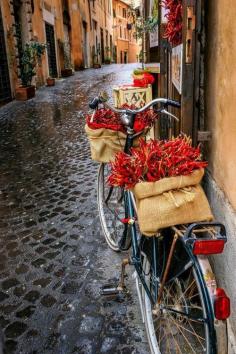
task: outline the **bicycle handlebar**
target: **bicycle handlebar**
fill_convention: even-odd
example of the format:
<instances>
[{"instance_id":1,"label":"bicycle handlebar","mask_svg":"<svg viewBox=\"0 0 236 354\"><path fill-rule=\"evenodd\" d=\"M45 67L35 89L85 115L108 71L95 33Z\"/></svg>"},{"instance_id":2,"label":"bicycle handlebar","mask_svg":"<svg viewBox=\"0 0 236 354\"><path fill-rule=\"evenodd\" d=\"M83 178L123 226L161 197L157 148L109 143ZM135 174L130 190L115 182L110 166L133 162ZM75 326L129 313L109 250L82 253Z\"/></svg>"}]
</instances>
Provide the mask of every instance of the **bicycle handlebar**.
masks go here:
<instances>
[{"instance_id":1,"label":"bicycle handlebar","mask_svg":"<svg viewBox=\"0 0 236 354\"><path fill-rule=\"evenodd\" d=\"M159 103L161 103L165 106L170 106L178 108L182 107L181 106L179 102L173 100L162 98L158 98L153 100L147 104L143 107L139 109L134 110L128 109L119 109L115 108L99 97L95 97L89 104L89 106L91 109L95 109L99 106L98 105L103 103L106 107L112 110L113 112L118 113L125 114L123 113L131 114L135 114L144 112L144 111L150 107Z\"/></svg>"}]
</instances>

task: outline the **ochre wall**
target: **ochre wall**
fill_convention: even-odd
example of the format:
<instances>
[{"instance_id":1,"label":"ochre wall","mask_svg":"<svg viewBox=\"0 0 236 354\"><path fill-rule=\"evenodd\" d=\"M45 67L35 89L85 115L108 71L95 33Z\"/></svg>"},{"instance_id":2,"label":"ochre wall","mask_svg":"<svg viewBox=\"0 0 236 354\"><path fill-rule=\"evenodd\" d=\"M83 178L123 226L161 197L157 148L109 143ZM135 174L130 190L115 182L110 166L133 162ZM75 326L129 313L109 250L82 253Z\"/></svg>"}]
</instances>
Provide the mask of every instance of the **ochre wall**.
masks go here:
<instances>
[{"instance_id":1,"label":"ochre wall","mask_svg":"<svg viewBox=\"0 0 236 354\"><path fill-rule=\"evenodd\" d=\"M208 4L207 19L207 24L208 28L207 33L206 67L206 114L207 128L212 132L212 139L209 144L209 152L210 170L219 187L224 191L234 209L236 210L236 137L236 28L235 24L236 12L236 7L235 0L209 0Z\"/></svg>"},{"instance_id":2,"label":"ochre wall","mask_svg":"<svg viewBox=\"0 0 236 354\"><path fill-rule=\"evenodd\" d=\"M13 98L14 96L14 91L18 81L17 72L17 65L15 53L15 42L12 24L13 24L10 9L9 3L6 1L2 1L4 2L0 2L1 9L3 22L5 37L5 41L8 60L9 73Z\"/></svg>"},{"instance_id":3,"label":"ochre wall","mask_svg":"<svg viewBox=\"0 0 236 354\"><path fill-rule=\"evenodd\" d=\"M116 16L114 18L114 42L117 48L117 63L121 63L120 53L122 50L123 56L123 63L124 61L124 52L127 52L127 63L133 63L137 61L137 55L139 52L139 47L134 37L134 25L131 30L127 30L127 23L132 24L133 20L132 16L129 16L129 6L122 1L118 0L113 0L113 8L115 12ZM126 17L123 17L123 9L127 10L126 11ZM120 27L121 29L121 36L120 33Z\"/></svg>"}]
</instances>

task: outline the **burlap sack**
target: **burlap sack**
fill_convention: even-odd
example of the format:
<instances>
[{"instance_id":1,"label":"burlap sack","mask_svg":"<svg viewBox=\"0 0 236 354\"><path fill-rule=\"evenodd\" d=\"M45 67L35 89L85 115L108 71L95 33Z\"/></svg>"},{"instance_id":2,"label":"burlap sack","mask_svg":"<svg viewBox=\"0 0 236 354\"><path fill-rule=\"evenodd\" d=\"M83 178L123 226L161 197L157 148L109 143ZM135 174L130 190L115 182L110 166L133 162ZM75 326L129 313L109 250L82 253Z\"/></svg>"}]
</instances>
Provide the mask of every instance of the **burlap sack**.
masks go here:
<instances>
[{"instance_id":1,"label":"burlap sack","mask_svg":"<svg viewBox=\"0 0 236 354\"><path fill-rule=\"evenodd\" d=\"M113 160L116 153L124 150L126 139L126 134L119 131L115 131L108 129L103 128L97 129L90 129L86 123L85 130L87 135L90 142L91 156L92 159L98 162L102 162L107 163ZM133 146L136 147L138 146L138 137L134 141ZM144 132L142 136L146 134Z\"/></svg>"},{"instance_id":2,"label":"burlap sack","mask_svg":"<svg viewBox=\"0 0 236 354\"><path fill-rule=\"evenodd\" d=\"M124 150L125 143L126 139L126 135L121 132L103 128L97 129L92 129L85 125L85 130L87 134L88 138L90 142L91 156L92 159L99 162L110 162L114 157L116 152Z\"/></svg>"},{"instance_id":3,"label":"burlap sack","mask_svg":"<svg viewBox=\"0 0 236 354\"><path fill-rule=\"evenodd\" d=\"M204 173L203 169L194 171L191 175L185 176L173 177L165 178L156 182L147 182L139 183L135 186L133 191L136 198L139 227L142 233L147 236L152 236L160 229L175 225L203 221L211 221L213 218L208 201L202 188L199 184Z\"/></svg>"}]
</instances>

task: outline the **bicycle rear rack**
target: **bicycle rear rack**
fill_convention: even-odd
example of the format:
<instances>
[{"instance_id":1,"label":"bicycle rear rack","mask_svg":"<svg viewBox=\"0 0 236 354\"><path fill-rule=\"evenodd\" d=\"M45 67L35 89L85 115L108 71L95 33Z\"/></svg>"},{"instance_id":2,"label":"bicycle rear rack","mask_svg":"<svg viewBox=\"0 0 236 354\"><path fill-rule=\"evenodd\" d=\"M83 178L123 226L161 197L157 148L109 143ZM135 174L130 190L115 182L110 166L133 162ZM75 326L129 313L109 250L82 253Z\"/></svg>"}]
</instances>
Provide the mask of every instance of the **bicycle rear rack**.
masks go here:
<instances>
[{"instance_id":1,"label":"bicycle rear rack","mask_svg":"<svg viewBox=\"0 0 236 354\"><path fill-rule=\"evenodd\" d=\"M199 222L201 223L196 223L188 225L173 226L172 229L179 237L182 237L186 245L189 246L193 254L198 255L205 255L221 253L223 252L224 245L227 241L226 232L225 226L223 224L216 222Z\"/></svg>"}]
</instances>

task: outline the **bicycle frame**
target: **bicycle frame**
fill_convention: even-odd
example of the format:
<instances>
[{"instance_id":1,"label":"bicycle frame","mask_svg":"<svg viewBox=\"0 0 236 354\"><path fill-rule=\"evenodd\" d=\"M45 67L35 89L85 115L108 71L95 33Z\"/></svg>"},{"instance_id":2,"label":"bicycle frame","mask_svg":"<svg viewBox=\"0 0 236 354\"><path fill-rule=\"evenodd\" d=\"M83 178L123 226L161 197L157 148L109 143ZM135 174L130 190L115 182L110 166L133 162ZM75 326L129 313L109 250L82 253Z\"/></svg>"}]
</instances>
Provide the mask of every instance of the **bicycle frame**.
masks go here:
<instances>
[{"instance_id":1,"label":"bicycle frame","mask_svg":"<svg viewBox=\"0 0 236 354\"><path fill-rule=\"evenodd\" d=\"M140 280L153 306L156 306L158 300L161 300L159 294L160 289L157 289L157 285L155 282L154 297L152 294L145 280L145 276L142 269L141 254L139 245L139 241L137 233L136 226L134 221L136 217L136 207L134 197L131 191L125 191L126 197L124 198L127 203L127 207L128 213L127 218L133 221L129 225L131 228L131 245L132 249L131 262L134 266ZM204 278L203 268L203 264L199 258L193 255L188 246L184 242L183 238L180 238L185 249L189 257L190 261L189 267L193 265L196 272L200 281L200 285L204 299L207 309L207 318L199 319L195 319L201 322L208 322L208 318L210 318L209 325L209 332L212 344L212 353L217 353L216 342L216 332L213 324L215 323L214 313L212 301L212 295L211 290L206 285ZM157 261L157 256L156 251L157 247L157 239L154 235L152 238L153 247L152 248L153 253L152 262L152 268L154 272L153 276L156 277ZM133 135L131 130L127 137L124 151L128 154L132 145L134 133ZM181 313L179 310L179 314L186 317L191 317L185 313ZM167 261L171 262L172 255L170 255L170 259ZM134 122L135 116L131 118ZM176 277L182 273L174 275ZM185 269L182 271L186 271L186 267ZM178 311L175 311L177 315ZM175 247L175 244L172 246Z\"/></svg>"},{"instance_id":2,"label":"bicycle frame","mask_svg":"<svg viewBox=\"0 0 236 354\"><path fill-rule=\"evenodd\" d=\"M212 343L212 353L216 353L216 342L216 334L214 326L215 321L211 295L207 287L204 279L204 275L202 269L202 264L198 260L199 257L194 256L186 245L183 240L181 240L187 253L189 257L191 262L188 267L194 266L194 269L197 274L200 281L200 285L204 299L207 309L207 318L197 318L194 320L201 322L209 322L209 332ZM158 294L159 292L155 282L154 297L152 294L145 280L145 277L143 273L141 259L141 254L139 246L139 242L136 229L135 223L134 222L130 224L131 230L131 248L132 246L131 264L134 265L135 269L142 284L153 306L155 306L159 297ZM134 220L136 216L135 211L136 208L132 192L126 190L127 195L126 198L128 205L128 217L130 220ZM157 239L154 235L152 238L153 246L152 268L154 271L154 277L156 277L157 262L156 245ZM186 313L180 312L182 311L172 310L174 312L187 318L191 318L191 316ZM182 273L177 273L171 280L178 277ZM184 268L183 272L187 270L187 268ZM210 318L210 321L207 320Z\"/></svg>"}]
</instances>

